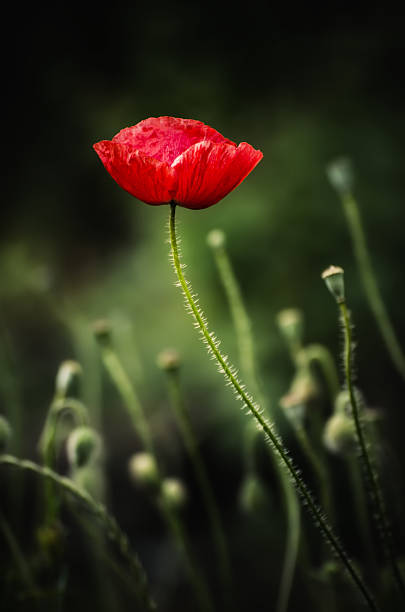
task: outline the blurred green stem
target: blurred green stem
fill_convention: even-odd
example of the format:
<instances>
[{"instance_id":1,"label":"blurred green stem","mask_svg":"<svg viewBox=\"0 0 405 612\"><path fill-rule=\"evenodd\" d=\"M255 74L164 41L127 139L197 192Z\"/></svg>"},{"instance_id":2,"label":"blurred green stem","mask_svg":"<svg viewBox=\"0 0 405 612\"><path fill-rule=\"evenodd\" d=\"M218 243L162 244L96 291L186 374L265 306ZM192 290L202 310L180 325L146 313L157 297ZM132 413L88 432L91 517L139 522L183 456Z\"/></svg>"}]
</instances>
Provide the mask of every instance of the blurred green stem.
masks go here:
<instances>
[{"instance_id":1,"label":"blurred green stem","mask_svg":"<svg viewBox=\"0 0 405 612\"><path fill-rule=\"evenodd\" d=\"M176 204L172 201L170 208L169 230L170 234L171 254L174 268L188 308L193 316L203 340L207 345L209 352L216 361L220 370L224 375L227 381L233 388L238 397L256 420L280 460L285 467L313 518L314 522L345 567L370 609L376 612L378 609L377 605L358 572L350 560L345 550L331 528L300 475L299 471L293 463L287 450L275 430L273 425L263 416L261 408L255 403L238 379L235 370L221 353L218 348L218 343L213 332L209 332L205 318L194 299L190 283L184 277L178 249L175 225L175 218Z\"/></svg>"},{"instance_id":2,"label":"blurred green stem","mask_svg":"<svg viewBox=\"0 0 405 612\"><path fill-rule=\"evenodd\" d=\"M405 356L398 340L384 304L374 273L368 249L360 215L357 203L354 197L350 192L345 192L341 197L346 218L350 231L358 267L369 304L373 313L391 358L395 366L404 380L405 378Z\"/></svg>"},{"instance_id":3,"label":"blurred green stem","mask_svg":"<svg viewBox=\"0 0 405 612\"><path fill-rule=\"evenodd\" d=\"M101 356L105 367L121 396L133 426L140 438L145 449L155 457L155 451L149 426L141 403L138 397L134 387L125 370L111 342L107 343L100 343Z\"/></svg>"},{"instance_id":4,"label":"blurred green stem","mask_svg":"<svg viewBox=\"0 0 405 612\"><path fill-rule=\"evenodd\" d=\"M345 344L344 345L344 354L345 376L356 433L359 446L360 459L362 463L367 484L369 488L376 524L386 556L390 564L395 581L404 599L405 599L405 585L394 552L390 526L386 512L384 501L378 475L373 465L367 446L364 429L358 405L352 377L352 371L353 367L352 358L353 351L352 342L352 327L349 313L345 300L339 301L339 307L343 324Z\"/></svg>"},{"instance_id":5,"label":"blurred green stem","mask_svg":"<svg viewBox=\"0 0 405 612\"><path fill-rule=\"evenodd\" d=\"M172 405L183 440L193 466L198 483L209 520L217 554L224 592L229 608L231 607L231 596L233 591L230 558L229 557L228 548L220 515L213 490L201 456L199 452L189 415L186 409L180 388L179 371L176 369L166 370L167 376L169 393Z\"/></svg>"},{"instance_id":6,"label":"blurred green stem","mask_svg":"<svg viewBox=\"0 0 405 612\"><path fill-rule=\"evenodd\" d=\"M340 390L339 379L334 359L328 349L320 344L311 344L302 349L303 350L305 357L309 363L314 362L318 363L321 369L328 388L332 404L333 404L336 397Z\"/></svg>"},{"instance_id":7,"label":"blurred green stem","mask_svg":"<svg viewBox=\"0 0 405 612\"><path fill-rule=\"evenodd\" d=\"M118 549L130 568L141 609L150 612L154 611L156 607L150 595L146 576L143 568L137 556L131 549L127 536L122 532L115 519L107 511L103 505L97 502L85 491L77 487L70 479L61 476L48 467L44 467L27 460L22 460L10 455L0 455L0 464L35 473L45 479L50 481L63 492L71 494L77 500L81 503L99 520L103 527L107 536L117 545Z\"/></svg>"},{"instance_id":8,"label":"blurred green stem","mask_svg":"<svg viewBox=\"0 0 405 612\"><path fill-rule=\"evenodd\" d=\"M16 566L20 574L22 581L26 586L28 590L33 595L37 590L31 570L24 556L9 524L1 512L0 513L0 528L8 545L14 560Z\"/></svg>"},{"instance_id":9,"label":"blurred green stem","mask_svg":"<svg viewBox=\"0 0 405 612\"><path fill-rule=\"evenodd\" d=\"M99 343L103 362L123 401L125 407L131 419L134 428L141 439L143 446L152 456L158 464L150 429L141 403L136 393L134 386L128 376L113 346L112 340L106 336ZM159 509L171 532L182 556L202 612L211 612L213 608L209 594L194 560L182 522L176 511L163 501L163 497L159 496L157 501ZM159 469L159 490L162 483L162 476Z\"/></svg>"},{"instance_id":10,"label":"blurred green stem","mask_svg":"<svg viewBox=\"0 0 405 612\"><path fill-rule=\"evenodd\" d=\"M320 496L321 501L329 518L333 524L336 524L330 480L326 464L321 460L308 437L308 435L303 425L293 425L300 445L311 466L319 484Z\"/></svg>"},{"instance_id":11,"label":"blurred green stem","mask_svg":"<svg viewBox=\"0 0 405 612\"><path fill-rule=\"evenodd\" d=\"M239 359L242 373L259 399L262 406L266 405L269 411L269 402L264 400L258 379L251 322L245 306L239 284L225 246L225 235L220 234L223 239L219 245L209 241L214 254L221 281L224 287L232 317L238 345ZM276 612L286 612L293 580L298 553L301 527L300 522L300 510L296 493L287 473L280 464L275 455L270 451L271 459L281 485L286 509L286 542ZM251 459L253 449L252 436L257 436L258 431L255 426L254 433L248 432L248 462L252 463Z\"/></svg>"}]
</instances>

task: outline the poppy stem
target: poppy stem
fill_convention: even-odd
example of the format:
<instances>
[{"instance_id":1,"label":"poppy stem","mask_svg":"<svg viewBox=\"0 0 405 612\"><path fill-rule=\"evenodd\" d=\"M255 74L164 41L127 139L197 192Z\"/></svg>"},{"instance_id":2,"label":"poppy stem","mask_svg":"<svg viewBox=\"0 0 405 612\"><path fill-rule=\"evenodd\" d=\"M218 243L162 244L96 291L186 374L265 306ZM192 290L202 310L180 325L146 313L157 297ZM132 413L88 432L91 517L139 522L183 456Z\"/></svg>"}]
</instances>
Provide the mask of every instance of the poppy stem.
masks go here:
<instances>
[{"instance_id":1,"label":"poppy stem","mask_svg":"<svg viewBox=\"0 0 405 612\"><path fill-rule=\"evenodd\" d=\"M158 463L150 429L143 407L137 395L135 388L114 348L110 327L108 321L100 321L95 323L94 328L95 335L100 347L103 363L123 401L125 407L131 419L132 424L144 447L154 458L157 466ZM158 508L170 531L181 555L200 606L201 612L211 612L213 608L208 590L195 562L183 524L180 517L163 499L161 494L163 475L158 467L158 486L160 492L157 498Z\"/></svg>"},{"instance_id":2,"label":"poppy stem","mask_svg":"<svg viewBox=\"0 0 405 612\"><path fill-rule=\"evenodd\" d=\"M342 194L341 198L343 207L353 244L354 251L361 278L368 301L391 359L400 375L405 379L405 356L397 337L380 292L373 269L357 202L350 192Z\"/></svg>"},{"instance_id":3,"label":"poppy stem","mask_svg":"<svg viewBox=\"0 0 405 612\"><path fill-rule=\"evenodd\" d=\"M71 479L61 476L48 467L43 467L35 463L28 460L22 460L11 455L0 455L0 465L8 466L33 473L50 482L57 487L63 492L71 495L78 501L86 507L89 512L99 520L109 538L116 544L122 556L127 562L132 574L135 588L141 609L148 612L152 612L156 610L156 606L150 596L148 584L145 572L137 556L131 549L127 536L120 528L114 517L110 515L102 504L94 500L91 495L84 490L79 488Z\"/></svg>"},{"instance_id":4,"label":"poppy stem","mask_svg":"<svg viewBox=\"0 0 405 612\"><path fill-rule=\"evenodd\" d=\"M372 503L375 514L375 520L378 530L385 555L391 566L392 571L396 584L404 599L405 599L405 584L398 566L393 546L390 524L387 515L383 496L378 475L368 451L366 438L363 425L361 418L352 375L352 357L353 353L352 340L352 330L349 312L344 298L338 303L344 330L344 359L345 375L346 381L359 449L360 459L362 463L366 481L368 485Z\"/></svg>"},{"instance_id":5,"label":"poppy stem","mask_svg":"<svg viewBox=\"0 0 405 612\"><path fill-rule=\"evenodd\" d=\"M261 405L266 407L267 411L272 415L272 407L269 402L268 398L264 399L258 379L251 322L244 302L239 284L226 248L226 235L219 229L210 231L207 237L207 241L213 252L219 275L225 291L232 317L238 345L239 361L242 372L251 386ZM286 472L269 447L269 453L282 490L286 512L286 534L285 549L276 608L276 612L286 612L292 587L299 547L301 527L301 520L299 504L295 490ZM252 433L248 432L249 441L252 437ZM255 427L255 435L260 434Z\"/></svg>"},{"instance_id":6,"label":"poppy stem","mask_svg":"<svg viewBox=\"0 0 405 612\"><path fill-rule=\"evenodd\" d=\"M378 612L377 604L347 554L306 485L302 479L289 454L275 430L273 424L265 418L259 405L251 398L244 385L238 380L235 368L229 362L227 358L222 355L218 348L219 344L213 332L209 331L206 319L195 301L190 283L185 279L180 258L176 235L175 220L176 205L173 201L170 205L170 215L169 226L172 262L177 276L179 285L182 289L187 309L192 315L211 356L216 360L220 372L224 374L227 381L233 388L237 396L253 416L277 455L295 484L304 504L309 510L316 525L341 561L369 607L374 612Z\"/></svg>"}]
</instances>

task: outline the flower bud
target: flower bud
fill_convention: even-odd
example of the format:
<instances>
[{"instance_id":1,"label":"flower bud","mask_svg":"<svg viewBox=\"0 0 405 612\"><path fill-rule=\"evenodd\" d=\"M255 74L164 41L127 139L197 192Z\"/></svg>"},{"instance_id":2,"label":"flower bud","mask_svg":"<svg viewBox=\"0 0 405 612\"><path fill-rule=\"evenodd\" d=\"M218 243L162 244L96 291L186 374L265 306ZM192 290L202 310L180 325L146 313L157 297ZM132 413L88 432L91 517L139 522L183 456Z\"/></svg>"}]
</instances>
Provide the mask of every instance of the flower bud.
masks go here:
<instances>
[{"instance_id":1,"label":"flower bud","mask_svg":"<svg viewBox=\"0 0 405 612\"><path fill-rule=\"evenodd\" d=\"M169 372L176 371L179 369L181 362L180 356L178 352L174 349L168 349L164 350L159 353L156 360L158 367L165 371Z\"/></svg>"},{"instance_id":2,"label":"flower bud","mask_svg":"<svg viewBox=\"0 0 405 612\"><path fill-rule=\"evenodd\" d=\"M321 276L330 292L334 297L337 303L340 304L344 302L345 300L344 271L343 268L332 265L323 272Z\"/></svg>"},{"instance_id":3,"label":"flower bud","mask_svg":"<svg viewBox=\"0 0 405 612\"><path fill-rule=\"evenodd\" d=\"M302 425L304 420L307 406L310 402L318 397L318 387L315 382L308 369L306 367L295 376L290 388L289 392L280 399L279 403L287 418L293 425L300 426Z\"/></svg>"},{"instance_id":4,"label":"flower bud","mask_svg":"<svg viewBox=\"0 0 405 612\"><path fill-rule=\"evenodd\" d=\"M55 386L56 395L64 397L69 394L70 389L75 382L79 378L82 373L82 368L80 364L76 361L72 360L65 360L60 366L56 377Z\"/></svg>"},{"instance_id":5,"label":"flower bud","mask_svg":"<svg viewBox=\"0 0 405 612\"><path fill-rule=\"evenodd\" d=\"M0 453L4 452L7 447L12 434L11 426L8 421L4 416L0 415Z\"/></svg>"},{"instance_id":6,"label":"flower bud","mask_svg":"<svg viewBox=\"0 0 405 612\"><path fill-rule=\"evenodd\" d=\"M72 468L81 468L86 465L93 463L100 458L102 450L102 442L101 438L97 432L91 428L86 426L81 426L72 431L67 440L67 445L66 445L68 461Z\"/></svg>"},{"instance_id":7,"label":"flower bud","mask_svg":"<svg viewBox=\"0 0 405 612\"><path fill-rule=\"evenodd\" d=\"M326 174L331 184L340 195L345 195L352 190L354 182L354 176L352 164L350 159L346 157L340 157L328 164L326 168Z\"/></svg>"},{"instance_id":8,"label":"flower bud","mask_svg":"<svg viewBox=\"0 0 405 612\"><path fill-rule=\"evenodd\" d=\"M226 235L222 230L218 229L212 229L207 235L207 244L213 249L219 249L224 247L226 243Z\"/></svg>"},{"instance_id":9,"label":"flower bud","mask_svg":"<svg viewBox=\"0 0 405 612\"><path fill-rule=\"evenodd\" d=\"M269 501L267 493L259 478L255 474L250 474L245 477L239 492L239 505L244 512L248 514L252 513L253 514L268 509Z\"/></svg>"},{"instance_id":10,"label":"flower bud","mask_svg":"<svg viewBox=\"0 0 405 612\"><path fill-rule=\"evenodd\" d=\"M293 308L289 308L280 311L276 317L276 321L281 332L288 343L293 343L298 346L301 346L303 331L303 314L299 309Z\"/></svg>"},{"instance_id":11,"label":"flower bud","mask_svg":"<svg viewBox=\"0 0 405 612\"><path fill-rule=\"evenodd\" d=\"M128 463L128 469L131 480L135 483L144 486L151 487L156 486L159 480L158 468L155 459L150 453L144 452L138 452L131 457Z\"/></svg>"},{"instance_id":12,"label":"flower bud","mask_svg":"<svg viewBox=\"0 0 405 612\"><path fill-rule=\"evenodd\" d=\"M112 329L111 322L107 319L100 319L92 323L94 324L92 326L94 336L99 343L103 345L108 345L111 343Z\"/></svg>"},{"instance_id":13,"label":"flower bud","mask_svg":"<svg viewBox=\"0 0 405 612\"><path fill-rule=\"evenodd\" d=\"M355 429L353 421L350 417L343 412L336 412L327 421L324 429L323 438L323 442L327 449L333 453L345 455L353 453L356 447L356 440Z\"/></svg>"},{"instance_id":14,"label":"flower bud","mask_svg":"<svg viewBox=\"0 0 405 612\"><path fill-rule=\"evenodd\" d=\"M187 492L185 486L181 480L177 478L165 478L162 483L161 490L161 494L164 501L171 509L175 510L179 510L183 508L187 501Z\"/></svg>"}]
</instances>

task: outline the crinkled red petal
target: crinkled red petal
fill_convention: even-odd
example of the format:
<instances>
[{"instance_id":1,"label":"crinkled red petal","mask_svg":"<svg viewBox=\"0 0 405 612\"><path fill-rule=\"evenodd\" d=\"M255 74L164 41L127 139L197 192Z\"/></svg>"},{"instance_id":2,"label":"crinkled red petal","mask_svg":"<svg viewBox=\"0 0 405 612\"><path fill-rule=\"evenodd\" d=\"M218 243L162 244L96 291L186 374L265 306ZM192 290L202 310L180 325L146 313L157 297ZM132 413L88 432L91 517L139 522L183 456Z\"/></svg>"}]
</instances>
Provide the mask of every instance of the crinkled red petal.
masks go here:
<instances>
[{"instance_id":1,"label":"crinkled red petal","mask_svg":"<svg viewBox=\"0 0 405 612\"><path fill-rule=\"evenodd\" d=\"M172 165L177 175L177 187L174 198L177 203L187 208L194 209L200 209L208 207L216 203L237 187L262 159L263 154L246 143L241 143L238 147L225 143L220 144L204 141L196 144L179 156Z\"/></svg>"},{"instance_id":2,"label":"crinkled red petal","mask_svg":"<svg viewBox=\"0 0 405 612\"><path fill-rule=\"evenodd\" d=\"M174 170L167 164L147 156L125 144L112 141L102 141L95 144L94 148L106 169L115 181L125 190L143 202L154 205L158 205L171 202L177 181Z\"/></svg>"},{"instance_id":3,"label":"crinkled red petal","mask_svg":"<svg viewBox=\"0 0 405 612\"><path fill-rule=\"evenodd\" d=\"M214 129L199 121L164 116L159 118L152 117L142 121L134 126L123 129L113 138L113 142L125 144L147 156L171 165L179 155L198 142L206 140L215 143L222 143L235 144L227 139Z\"/></svg>"}]
</instances>

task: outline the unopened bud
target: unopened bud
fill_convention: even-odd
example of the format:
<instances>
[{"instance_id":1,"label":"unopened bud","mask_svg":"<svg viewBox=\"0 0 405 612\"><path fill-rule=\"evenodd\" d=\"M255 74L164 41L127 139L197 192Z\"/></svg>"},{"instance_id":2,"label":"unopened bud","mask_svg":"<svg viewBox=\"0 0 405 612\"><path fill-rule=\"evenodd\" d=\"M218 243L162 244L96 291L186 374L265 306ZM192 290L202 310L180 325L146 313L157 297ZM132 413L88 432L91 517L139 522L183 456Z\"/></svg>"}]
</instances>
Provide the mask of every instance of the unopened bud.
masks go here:
<instances>
[{"instance_id":1,"label":"unopened bud","mask_svg":"<svg viewBox=\"0 0 405 612\"><path fill-rule=\"evenodd\" d=\"M343 268L332 265L323 272L321 276L330 292L335 298L337 303L340 304L344 302L345 300L344 271Z\"/></svg>"},{"instance_id":2,"label":"unopened bud","mask_svg":"<svg viewBox=\"0 0 405 612\"><path fill-rule=\"evenodd\" d=\"M12 434L11 426L8 421L4 416L0 415L0 453L4 452L7 447Z\"/></svg>"},{"instance_id":3,"label":"unopened bud","mask_svg":"<svg viewBox=\"0 0 405 612\"><path fill-rule=\"evenodd\" d=\"M212 229L207 235L207 243L211 248L215 249L219 249L224 247L226 243L226 238L225 234L222 230L218 229Z\"/></svg>"},{"instance_id":4,"label":"unopened bud","mask_svg":"<svg viewBox=\"0 0 405 612\"><path fill-rule=\"evenodd\" d=\"M111 342L112 330L111 322L107 319L100 319L92 323L92 327L94 335L97 341L101 344L108 344Z\"/></svg>"},{"instance_id":5,"label":"unopened bud","mask_svg":"<svg viewBox=\"0 0 405 612\"><path fill-rule=\"evenodd\" d=\"M169 348L162 351L158 354L156 362L159 368L166 371L170 372L175 371L179 369L181 363L180 354L174 349Z\"/></svg>"},{"instance_id":6,"label":"unopened bud","mask_svg":"<svg viewBox=\"0 0 405 612\"><path fill-rule=\"evenodd\" d=\"M187 492L185 486L182 481L177 478L165 478L162 483L161 492L163 499L168 506L174 510L179 510L184 507L187 501Z\"/></svg>"},{"instance_id":7,"label":"unopened bud","mask_svg":"<svg viewBox=\"0 0 405 612\"><path fill-rule=\"evenodd\" d=\"M253 514L267 509L269 502L268 495L259 478L253 474L251 474L246 476L241 486L239 493L239 503L242 510L248 514L252 513Z\"/></svg>"},{"instance_id":8,"label":"unopened bud","mask_svg":"<svg viewBox=\"0 0 405 612\"><path fill-rule=\"evenodd\" d=\"M128 463L128 470L131 479L134 483L149 487L154 486L158 483L159 477L157 464L154 458L150 453L144 452L138 452L131 457Z\"/></svg>"},{"instance_id":9,"label":"unopened bud","mask_svg":"<svg viewBox=\"0 0 405 612\"><path fill-rule=\"evenodd\" d=\"M328 164L326 168L326 174L331 184L340 195L345 195L352 191L354 180L353 166L350 159L346 157L340 157Z\"/></svg>"},{"instance_id":10,"label":"unopened bud","mask_svg":"<svg viewBox=\"0 0 405 612\"><path fill-rule=\"evenodd\" d=\"M96 431L89 427L85 426L81 426L72 431L68 438L66 447L68 460L70 464L73 468L81 468L86 465L93 463L100 457L102 450L102 443L100 435Z\"/></svg>"},{"instance_id":11,"label":"unopened bud","mask_svg":"<svg viewBox=\"0 0 405 612\"><path fill-rule=\"evenodd\" d=\"M64 397L69 394L71 388L77 380L82 374L82 369L81 365L77 362L73 360L65 360L60 366L56 377L55 386L56 395Z\"/></svg>"},{"instance_id":12,"label":"unopened bud","mask_svg":"<svg viewBox=\"0 0 405 612\"><path fill-rule=\"evenodd\" d=\"M356 440L355 429L353 421L350 417L343 412L336 412L327 421L324 429L323 438L324 443L327 449L333 453L345 455L352 454L356 447Z\"/></svg>"},{"instance_id":13,"label":"unopened bud","mask_svg":"<svg viewBox=\"0 0 405 612\"><path fill-rule=\"evenodd\" d=\"M303 314L299 309L293 308L289 308L280 311L276 317L277 324L281 332L287 341L288 342L292 342L298 345L301 345L303 332Z\"/></svg>"}]
</instances>

